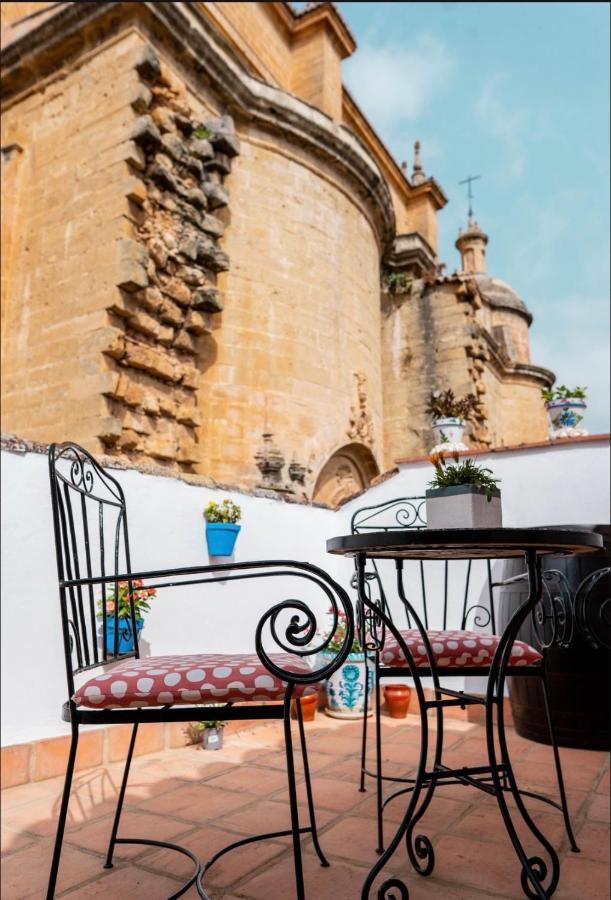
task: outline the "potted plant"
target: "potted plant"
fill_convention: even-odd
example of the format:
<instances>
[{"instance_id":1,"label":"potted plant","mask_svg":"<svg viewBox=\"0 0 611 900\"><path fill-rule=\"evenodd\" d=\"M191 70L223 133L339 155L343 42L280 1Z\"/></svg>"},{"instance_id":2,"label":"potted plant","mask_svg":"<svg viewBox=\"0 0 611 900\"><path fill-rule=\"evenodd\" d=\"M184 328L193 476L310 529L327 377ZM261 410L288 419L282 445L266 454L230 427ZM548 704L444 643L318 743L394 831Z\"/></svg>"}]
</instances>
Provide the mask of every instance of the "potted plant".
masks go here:
<instances>
[{"instance_id":1,"label":"potted plant","mask_svg":"<svg viewBox=\"0 0 611 900\"><path fill-rule=\"evenodd\" d=\"M454 463L447 465L444 452L431 453L429 458L435 467L435 474L426 492L427 523L429 528L493 528L502 526L501 494L497 487L498 479L492 478L492 471L488 468L477 466L472 459L466 459L460 462L458 452L454 451L452 455Z\"/></svg>"},{"instance_id":2,"label":"potted plant","mask_svg":"<svg viewBox=\"0 0 611 900\"><path fill-rule=\"evenodd\" d=\"M221 503L210 501L205 508L204 515L206 522L206 538L209 556L231 556L241 527L238 523L241 518L241 507L226 497Z\"/></svg>"},{"instance_id":3,"label":"potted plant","mask_svg":"<svg viewBox=\"0 0 611 900\"><path fill-rule=\"evenodd\" d=\"M407 715L410 699L411 690L409 686L401 683L385 684L384 691L384 698L391 718L405 718Z\"/></svg>"},{"instance_id":4,"label":"potted plant","mask_svg":"<svg viewBox=\"0 0 611 900\"><path fill-rule=\"evenodd\" d=\"M348 719L360 719L364 714L366 689L368 693L367 697L368 715L373 713L371 701L374 677L372 664L367 660L358 640L355 636L350 652L342 666L333 673L325 682L326 694L326 704L325 713L332 717ZM343 645L343 641L346 631L346 618L344 613L340 612L336 629L332 638L326 649L319 654L325 660L331 661Z\"/></svg>"},{"instance_id":5,"label":"potted plant","mask_svg":"<svg viewBox=\"0 0 611 900\"><path fill-rule=\"evenodd\" d=\"M194 728L195 732L201 734L202 745L204 749L213 750L221 749L223 745L223 730L226 723L222 720L218 719L201 721L195 723ZM226 704L207 704L210 706L217 706L222 707Z\"/></svg>"},{"instance_id":6,"label":"potted plant","mask_svg":"<svg viewBox=\"0 0 611 900\"><path fill-rule=\"evenodd\" d=\"M479 401L472 392L461 398L457 398L451 388L444 391L436 390L431 392L426 412L432 417L432 428L437 440L434 450L443 445L449 445L447 449L467 449L462 440L466 423L478 409Z\"/></svg>"},{"instance_id":7,"label":"potted plant","mask_svg":"<svg viewBox=\"0 0 611 900\"><path fill-rule=\"evenodd\" d=\"M118 601L118 622L119 634L118 653L126 653L134 650L134 639L131 614L129 581L119 581L116 589L108 593L104 601L106 610L106 640L109 651L114 652L115 629L115 606ZM156 596L156 588L144 588L142 579L135 579L131 581L137 633L139 639L144 623L143 613L150 611L149 600ZM102 621L102 600L98 601L99 617Z\"/></svg>"},{"instance_id":8,"label":"potted plant","mask_svg":"<svg viewBox=\"0 0 611 900\"><path fill-rule=\"evenodd\" d=\"M541 393L547 410L550 426L550 438L559 437L585 435L587 431L578 427L583 420L583 414L587 408L586 397L586 388L578 386L573 389L569 389L564 384L552 389L543 389Z\"/></svg>"},{"instance_id":9,"label":"potted plant","mask_svg":"<svg viewBox=\"0 0 611 900\"><path fill-rule=\"evenodd\" d=\"M315 691L310 693L305 693L300 697L293 700L292 707L293 718L297 717L296 703L299 703L301 708L303 722L314 721L319 698L318 691Z\"/></svg>"}]
</instances>

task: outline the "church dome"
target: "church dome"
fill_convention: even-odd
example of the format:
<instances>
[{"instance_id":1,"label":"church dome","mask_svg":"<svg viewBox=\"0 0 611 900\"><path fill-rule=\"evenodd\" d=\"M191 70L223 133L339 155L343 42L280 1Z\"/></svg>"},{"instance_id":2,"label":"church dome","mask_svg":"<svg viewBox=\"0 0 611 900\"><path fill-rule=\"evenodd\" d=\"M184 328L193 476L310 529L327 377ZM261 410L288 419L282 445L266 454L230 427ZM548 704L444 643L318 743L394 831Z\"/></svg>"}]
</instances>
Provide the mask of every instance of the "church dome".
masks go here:
<instances>
[{"instance_id":1,"label":"church dome","mask_svg":"<svg viewBox=\"0 0 611 900\"><path fill-rule=\"evenodd\" d=\"M508 284L501 280L482 273L478 273L473 276L477 282L480 292L484 298L491 307L508 309L519 313L525 317L530 324L532 321L532 316L523 300L519 296Z\"/></svg>"}]
</instances>

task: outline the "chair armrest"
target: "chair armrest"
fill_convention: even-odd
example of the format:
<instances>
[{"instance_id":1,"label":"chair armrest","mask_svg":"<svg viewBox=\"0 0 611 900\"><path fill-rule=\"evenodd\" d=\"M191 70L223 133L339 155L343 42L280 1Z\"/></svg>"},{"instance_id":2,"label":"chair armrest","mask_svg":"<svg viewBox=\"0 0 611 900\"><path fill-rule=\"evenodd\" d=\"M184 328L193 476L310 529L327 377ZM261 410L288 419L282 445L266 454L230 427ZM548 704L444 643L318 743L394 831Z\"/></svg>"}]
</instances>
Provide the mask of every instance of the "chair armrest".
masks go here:
<instances>
[{"instance_id":1,"label":"chair armrest","mask_svg":"<svg viewBox=\"0 0 611 900\"><path fill-rule=\"evenodd\" d=\"M291 598L275 604L265 612L256 627L255 644L257 654L266 668L283 681L293 684L313 684L327 678L341 666L351 649L354 637L354 620L352 606L346 591L322 569L310 563L291 560L268 560L151 570L60 581L60 588L67 589L140 580L157 589L223 581L288 576L302 578L317 585L321 589L330 605L331 623L328 635L317 636L317 618L306 601ZM314 656L327 649L337 629L341 613L345 615L346 629L341 645L334 658L307 672L293 672L280 666L272 660L263 642L270 638L277 648L275 652L289 653L301 659ZM291 612L289 623L282 625L280 620Z\"/></svg>"}]
</instances>

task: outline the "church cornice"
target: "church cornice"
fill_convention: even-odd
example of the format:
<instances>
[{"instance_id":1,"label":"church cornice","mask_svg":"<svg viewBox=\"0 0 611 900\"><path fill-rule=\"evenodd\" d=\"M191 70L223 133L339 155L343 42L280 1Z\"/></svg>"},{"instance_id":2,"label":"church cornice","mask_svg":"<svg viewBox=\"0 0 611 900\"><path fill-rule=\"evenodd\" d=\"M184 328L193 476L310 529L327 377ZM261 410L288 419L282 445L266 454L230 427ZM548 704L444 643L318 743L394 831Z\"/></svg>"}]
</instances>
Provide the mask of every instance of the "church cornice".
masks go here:
<instances>
[{"instance_id":1,"label":"church cornice","mask_svg":"<svg viewBox=\"0 0 611 900\"><path fill-rule=\"evenodd\" d=\"M33 20L32 25L4 47L2 85L5 105L20 93L66 69L84 52L95 50L104 38L120 31L130 24L143 27L166 51L170 50L195 77L208 79L224 105L223 112L240 114L304 146L357 183L359 195L373 206L377 230L384 251L395 234L395 217L390 191L376 161L364 143L348 127L334 121L322 111L282 89L250 75L196 3L183 2L74 2L60 5L41 21Z\"/></svg>"}]
</instances>

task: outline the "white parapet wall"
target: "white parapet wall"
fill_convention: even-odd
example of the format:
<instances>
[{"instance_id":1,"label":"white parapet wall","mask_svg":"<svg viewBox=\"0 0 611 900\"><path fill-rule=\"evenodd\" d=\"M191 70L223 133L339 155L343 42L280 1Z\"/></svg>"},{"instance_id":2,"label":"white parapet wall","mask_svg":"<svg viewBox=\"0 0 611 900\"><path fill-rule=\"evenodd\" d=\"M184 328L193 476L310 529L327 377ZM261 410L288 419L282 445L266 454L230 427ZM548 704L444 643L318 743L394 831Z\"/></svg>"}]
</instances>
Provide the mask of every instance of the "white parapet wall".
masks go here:
<instances>
[{"instance_id":1,"label":"white parapet wall","mask_svg":"<svg viewBox=\"0 0 611 900\"><path fill-rule=\"evenodd\" d=\"M47 457L41 452L2 450L2 746L68 733L60 719L61 705L67 698L49 489ZM430 463L400 464L398 473L343 506L337 511L193 484L179 478L128 470L114 470L126 494L133 569L140 570L208 564L202 510L208 501L230 496L243 507L243 525L236 549L235 560L276 559L306 560L322 567L348 589L353 571L353 561L326 554L326 539L350 531L350 518L356 509L397 497L422 495L431 476ZM602 439L496 452L477 460L491 467L501 482L505 526L605 523L609 515L609 445ZM282 578L163 590L154 601L143 632L143 651L148 654L253 651L255 623L271 603L306 595L308 589ZM324 612L324 603L316 599L317 612ZM440 626L439 612L430 627Z\"/></svg>"}]
</instances>

